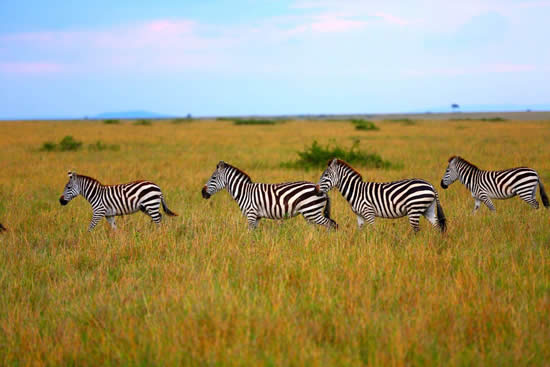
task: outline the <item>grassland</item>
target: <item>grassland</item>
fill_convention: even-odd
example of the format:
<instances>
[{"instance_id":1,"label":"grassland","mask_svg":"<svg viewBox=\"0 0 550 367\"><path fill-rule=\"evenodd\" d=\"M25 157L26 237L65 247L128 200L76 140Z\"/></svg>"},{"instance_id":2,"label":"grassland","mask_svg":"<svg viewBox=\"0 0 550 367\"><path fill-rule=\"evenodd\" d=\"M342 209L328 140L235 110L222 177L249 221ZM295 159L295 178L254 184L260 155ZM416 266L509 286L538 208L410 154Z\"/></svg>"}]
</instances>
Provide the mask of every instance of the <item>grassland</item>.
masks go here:
<instances>
[{"instance_id":1,"label":"grassland","mask_svg":"<svg viewBox=\"0 0 550 367\"><path fill-rule=\"evenodd\" d=\"M354 216L338 192L332 192L332 216L341 226L334 233L307 224L299 217L280 223L263 219L256 233L248 233L246 221L225 191L203 201L199 191L221 158L247 171L255 181L317 180L321 172L281 168L280 162L296 160L296 152L316 141L349 147L359 138L361 149L378 153L384 159L401 164L399 170L360 169L365 179L383 181L418 176L438 185L450 155L459 154L488 170L528 164L538 170L550 191L550 121L507 122L452 121L418 121L413 125L378 121L379 131L356 131L351 123L294 121L272 126L235 126L231 121L206 121L177 124L155 121L150 126L137 126L127 121L110 125L99 121L50 122L0 122L0 222L10 230L0 236L0 365L269 365L286 366L368 365L377 366L422 365L549 365L550 353L550 210L533 210L518 199L496 202L497 213L489 213L485 206L472 216L473 200L460 183L438 192L448 219L448 233L442 236L422 219L420 233L414 236L406 220L377 220L375 225L358 232ZM95 177L105 183L119 183L141 178L153 180L163 188L169 207L180 215L166 218L158 229L142 213L117 219L116 233L103 220L92 234L85 232L92 214L88 203L81 197L62 208L57 201L65 185L68 168ZM117 150L58 152L39 151L45 141L59 141L69 134L86 145L100 142L121 147Z\"/></svg>"}]
</instances>

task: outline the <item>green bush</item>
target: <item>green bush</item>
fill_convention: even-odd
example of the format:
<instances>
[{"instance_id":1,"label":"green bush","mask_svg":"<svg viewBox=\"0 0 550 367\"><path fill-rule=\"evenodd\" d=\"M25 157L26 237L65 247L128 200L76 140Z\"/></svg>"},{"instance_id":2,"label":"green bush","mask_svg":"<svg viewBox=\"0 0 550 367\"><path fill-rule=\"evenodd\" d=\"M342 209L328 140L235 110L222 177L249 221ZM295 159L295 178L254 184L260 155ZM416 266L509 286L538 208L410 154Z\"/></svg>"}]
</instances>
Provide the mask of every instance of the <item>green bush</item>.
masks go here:
<instances>
[{"instance_id":1,"label":"green bush","mask_svg":"<svg viewBox=\"0 0 550 367\"><path fill-rule=\"evenodd\" d=\"M404 125L415 125L416 123L416 121L408 118L401 118L399 119L387 119L383 121L388 122L395 122L400 123Z\"/></svg>"},{"instance_id":2,"label":"green bush","mask_svg":"<svg viewBox=\"0 0 550 367\"><path fill-rule=\"evenodd\" d=\"M140 126L148 126L152 125L151 121L146 119L142 119L134 122L133 125Z\"/></svg>"},{"instance_id":3,"label":"green bush","mask_svg":"<svg viewBox=\"0 0 550 367\"><path fill-rule=\"evenodd\" d=\"M341 159L349 163L369 168L379 168L383 169L396 168L400 166L382 159L378 154L365 152L358 150L359 140L355 140L351 148L347 149L336 146L320 146L315 140L310 147L306 147L303 152L298 152L299 160L288 162L284 162L280 165L285 168L300 168L304 169L315 168L324 168L329 160L336 158Z\"/></svg>"},{"instance_id":4,"label":"green bush","mask_svg":"<svg viewBox=\"0 0 550 367\"><path fill-rule=\"evenodd\" d=\"M79 150L82 146L82 142L76 140L71 136L66 136L57 144L53 142L44 142L41 148L40 151L75 151Z\"/></svg>"},{"instance_id":5,"label":"green bush","mask_svg":"<svg viewBox=\"0 0 550 367\"><path fill-rule=\"evenodd\" d=\"M120 124L120 121L117 119L107 119L103 121L105 122L103 123L108 124Z\"/></svg>"},{"instance_id":6,"label":"green bush","mask_svg":"<svg viewBox=\"0 0 550 367\"><path fill-rule=\"evenodd\" d=\"M72 136L65 136L60 142L58 147L60 151L75 151L79 150L82 146L83 143L74 139Z\"/></svg>"},{"instance_id":7,"label":"green bush","mask_svg":"<svg viewBox=\"0 0 550 367\"><path fill-rule=\"evenodd\" d=\"M120 146L116 144L105 144L98 140L96 143L88 145L88 150L91 151L102 151L107 150L118 151L120 150Z\"/></svg>"},{"instance_id":8,"label":"green bush","mask_svg":"<svg viewBox=\"0 0 550 367\"><path fill-rule=\"evenodd\" d=\"M374 131L379 130L379 127L375 125L372 121L360 119L352 119L351 122L355 127L356 130Z\"/></svg>"},{"instance_id":9,"label":"green bush","mask_svg":"<svg viewBox=\"0 0 550 367\"><path fill-rule=\"evenodd\" d=\"M57 144L53 142L44 142L40 150L41 151L55 151L57 148Z\"/></svg>"},{"instance_id":10,"label":"green bush","mask_svg":"<svg viewBox=\"0 0 550 367\"><path fill-rule=\"evenodd\" d=\"M283 122L272 119L234 119L233 121L234 125L274 125L278 123Z\"/></svg>"},{"instance_id":11,"label":"green bush","mask_svg":"<svg viewBox=\"0 0 550 367\"><path fill-rule=\"evenodd\" d=\"M491 122L500 122L505 121L507 120L501 117L493 117L491 118L481 118L480 121Z\"/></svg>"}]
</instances>

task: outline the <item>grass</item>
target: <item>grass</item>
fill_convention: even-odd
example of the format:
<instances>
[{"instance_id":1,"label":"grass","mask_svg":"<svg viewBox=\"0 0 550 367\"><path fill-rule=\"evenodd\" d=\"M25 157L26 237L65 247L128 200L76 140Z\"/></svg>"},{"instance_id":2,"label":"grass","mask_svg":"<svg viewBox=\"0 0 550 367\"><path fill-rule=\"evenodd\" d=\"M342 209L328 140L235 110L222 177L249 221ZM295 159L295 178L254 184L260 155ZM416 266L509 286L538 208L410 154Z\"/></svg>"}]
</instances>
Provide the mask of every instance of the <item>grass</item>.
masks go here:
<instances>
[{"instance_id":1,"label":"grass","mask_svg":"<svg viewBox=\"0 0 550 367\"><path fill-rule=\"evenodd\" d=\"M120 124L120 120L116 119L107 119L103 121L105 125L106 124L111 125L116 124Z\"/></svg>"},{"instance_id":2,"label":"grass","mask_svg":"<svg viewBox=\"0 0 550 367\"><path fill-rule=\"evenodd\" d=\"M130 124L106 125L101 121L73 122L1 122L0 222L9 230L0 234L0 365L324 365L500 365L546 365L550 359L550 255L549 210L532 210L517 198L495 202L498 211L490 214L485 207L472 216L473 201L468 191L457 182L447 190L437 189L450 226L444 237L421 219L421 232L413 236L406 219L390 220L377 219L375 224L358 232L354 214L338 192L331 192L333 217L341 229L331 232L309 225L300 217L280 223L263 219L256 233L250 233L236 203L223 191L205 201L199 192L221 158L242 168L257 182L316 181L323 170L289 170L278 165L296 158L296 152L316 139L321 147L332 145L347 147L356 131L333 123L289 122L266 129L260 126L244 129L227 121L205 121L182 128L167 121L155 122L155 129L138 129ZM392 162L404 162L400 171L357 167L366 180L385 181L417 176L437 185L452 154L459 154L483 168L493 169L527 165L537 169L549 190L550 170L547 146L550 136L547 120L488 124L478 121L452 122L446 121L418 121L414 129L404 129L398 124L388 124L379 132L369 136L367 149ZM141 213L117 218L118 231L113 232L103 220L90 235L86 231L92 211L81 196L62 208L57 201L67 181L68 168L110 184L148 178L161 186L169 207L180 215L165 218L158 229ZM125 147L123 151L81 149L60 154L35 154L36 146L70 135Z\"/></svg>"}]
</instances>

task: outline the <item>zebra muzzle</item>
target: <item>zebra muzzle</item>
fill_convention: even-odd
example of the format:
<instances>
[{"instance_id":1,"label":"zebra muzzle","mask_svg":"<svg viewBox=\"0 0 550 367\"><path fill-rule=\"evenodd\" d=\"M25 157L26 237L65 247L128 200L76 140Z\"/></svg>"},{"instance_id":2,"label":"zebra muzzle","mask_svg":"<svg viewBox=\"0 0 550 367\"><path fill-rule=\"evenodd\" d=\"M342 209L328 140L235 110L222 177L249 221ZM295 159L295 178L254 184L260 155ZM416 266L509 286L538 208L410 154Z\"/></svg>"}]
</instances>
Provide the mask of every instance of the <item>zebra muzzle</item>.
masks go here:
<instances>
[{"instance_id":1,"label":"zebra muzzle","mask_svg":"<svg viewBox=\"0 0 550 367\"><path fill-rule=\"evenodd\" d=\"M63 198L65 197L61 196L59 199L60 204L63 205L63 206L68 204L68 201Z\"/></svg>"},{"instance_id":2,"label":"zebra muzzle","mask_svg":"<svg viewBox=\"0 0 550 367\"><path fill-rule=\"evenodd\" d=\"M442 188L445 189L449 188L447 187L449 186L445 184L443 180L441 180L441 184L440 182Z\"/></svg>"},{"instance_id":3,"label":"zebra muzzle","mask_svg":"<svg viewBox=\"0 0 550 367\"><path fill-rule=\"evenodd\" d=\"M205 199L209 199L211 195L208 193L207 192L207 188L208 187L204 186L201 192L202 193L202 197Z\"/></svg>"}]
</instances>

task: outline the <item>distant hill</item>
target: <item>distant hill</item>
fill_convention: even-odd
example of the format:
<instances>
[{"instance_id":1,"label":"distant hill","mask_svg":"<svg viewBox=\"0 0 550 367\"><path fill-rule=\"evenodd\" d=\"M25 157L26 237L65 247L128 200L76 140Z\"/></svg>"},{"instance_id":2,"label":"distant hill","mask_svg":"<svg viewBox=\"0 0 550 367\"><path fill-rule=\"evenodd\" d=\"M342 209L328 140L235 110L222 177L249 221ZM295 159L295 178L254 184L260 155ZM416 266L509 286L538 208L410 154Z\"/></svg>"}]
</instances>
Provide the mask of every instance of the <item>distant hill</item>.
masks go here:
<instances>
[{"instance_id":1,"label":"distant hill","mask_svg":"<svg viewBox=\"0 0 550 367\"><path fill-rule=\"evenodd\" d=\"M102 113L92 117L94 119L126 119L147 118L159 118L174 117L166 114L161 114L153 112L142 110L134 110L132 111L108 112Z\"/></svg>"}]
</instances>

